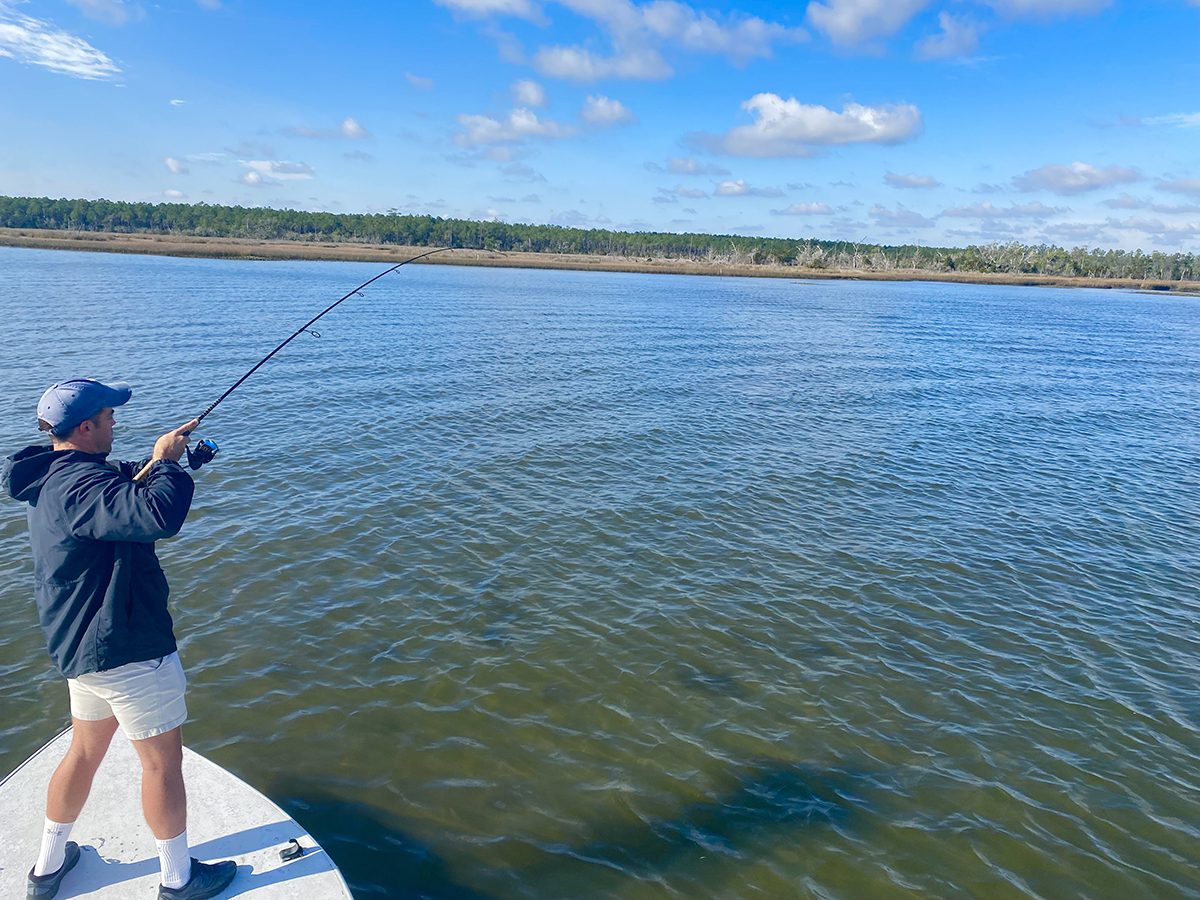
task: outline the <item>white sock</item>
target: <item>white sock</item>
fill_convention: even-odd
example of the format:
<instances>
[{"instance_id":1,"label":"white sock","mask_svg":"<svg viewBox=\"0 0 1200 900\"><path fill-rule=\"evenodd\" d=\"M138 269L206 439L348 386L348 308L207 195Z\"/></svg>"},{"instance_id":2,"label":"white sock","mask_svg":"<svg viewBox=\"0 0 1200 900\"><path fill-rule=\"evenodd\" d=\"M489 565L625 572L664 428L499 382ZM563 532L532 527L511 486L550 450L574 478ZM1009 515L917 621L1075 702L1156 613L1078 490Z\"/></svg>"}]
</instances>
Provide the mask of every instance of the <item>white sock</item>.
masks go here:
<instances>
[{"instance_id":1,"label":"white sock","mask_svg":"<svg viewBox=\"0 0 1200 900\"><path fill-rule=\"evenodd\" d=\"M186 830L179 835L167 840L155 840L159 856L162 876L161 883L163 887L176 889L182 887L191 879L191 861Z\"/></svg>"},{"instance_id":2,"label":"white sock","mask_svg":"<svg viewBox=\"0 0 1200 900\"><path fill-rule=\"evenodd\" d=\"M40 854L34 868L34 875L39 876L56 873L63 865L65 860L65 847L74 823L58 823L46 818L42 839Z\"/></svg>"}]
</instances>

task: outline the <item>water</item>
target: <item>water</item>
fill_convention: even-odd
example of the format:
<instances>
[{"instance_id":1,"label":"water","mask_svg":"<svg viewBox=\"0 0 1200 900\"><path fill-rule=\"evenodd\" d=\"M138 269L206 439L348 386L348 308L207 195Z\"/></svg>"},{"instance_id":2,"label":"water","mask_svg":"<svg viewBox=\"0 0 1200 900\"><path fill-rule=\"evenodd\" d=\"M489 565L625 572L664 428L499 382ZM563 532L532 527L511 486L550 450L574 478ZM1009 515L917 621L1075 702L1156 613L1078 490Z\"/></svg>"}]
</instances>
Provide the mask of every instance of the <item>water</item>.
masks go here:
<instances>
[{"instance_id":1,"label":"water","mask_svg":"<svg viewBox=\"0 0 1200 900\"><path fill-rule=\"evenodd\" d=\"M924 284L825 283L411 266L343 305L254 376L204 423L223 454L199 475L196 504L181 537L160 545L191 683L187 742L278 800L327 846L360 897L1200 897L1200 809L1200 300L1129 293ZM49 382L78 373L130 380L135 401L118 412L117 456L135 458L163 431L198 412L301 322L381 267L359 264L212 261L0 250L0 305L5 317L0 442L5 454L34 439L33 405ZM0 770L9 771L56 731L67 715L66 692L50 671L34 616L23 510L0 503Z\"/></svg>"}]
</instances>

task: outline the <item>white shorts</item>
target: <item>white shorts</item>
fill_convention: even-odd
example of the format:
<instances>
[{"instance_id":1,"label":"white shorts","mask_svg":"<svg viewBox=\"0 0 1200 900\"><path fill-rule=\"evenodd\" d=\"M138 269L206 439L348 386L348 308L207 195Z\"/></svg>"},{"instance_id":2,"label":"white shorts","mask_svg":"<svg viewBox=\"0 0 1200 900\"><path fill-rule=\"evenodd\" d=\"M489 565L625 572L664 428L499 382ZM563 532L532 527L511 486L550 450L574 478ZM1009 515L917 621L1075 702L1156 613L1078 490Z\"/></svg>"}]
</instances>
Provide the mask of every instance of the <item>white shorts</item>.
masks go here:
<instances>
[{"instance_id":1,"label":"white shorts","mask_svg":"<svg viewBox=\"0 0 1200 900\"><path fill-rule=\"evenodd\" d=\"M72 717L88 721L98 721L115 716L129 740L142 740L166 733L183 724L188 716L185 702L186 678L177 651L165 657L127 664L110 670L86 674L67 680Z\"/></svg>"}]
</instances>

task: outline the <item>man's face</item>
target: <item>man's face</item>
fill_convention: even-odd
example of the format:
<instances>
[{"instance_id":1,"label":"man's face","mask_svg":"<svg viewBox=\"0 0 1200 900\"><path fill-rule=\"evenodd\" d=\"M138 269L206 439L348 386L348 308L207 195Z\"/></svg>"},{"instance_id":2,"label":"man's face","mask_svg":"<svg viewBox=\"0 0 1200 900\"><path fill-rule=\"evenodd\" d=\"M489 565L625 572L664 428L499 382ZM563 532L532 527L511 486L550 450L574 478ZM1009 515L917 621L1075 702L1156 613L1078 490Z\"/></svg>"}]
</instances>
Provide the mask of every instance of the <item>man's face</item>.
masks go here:
<instances>
[{"instance_id":1,"label":"man's face","mask_svg":"<svg viewBox=\"0 0 1200 900\"><path fill-rule=\"evenodd\" d=\"M113 408L105 408L95 416L85 422L82 431L86 434L90 452L97 453L108 453L112 451L115 416Z\"/></svg>"}]
</instances>

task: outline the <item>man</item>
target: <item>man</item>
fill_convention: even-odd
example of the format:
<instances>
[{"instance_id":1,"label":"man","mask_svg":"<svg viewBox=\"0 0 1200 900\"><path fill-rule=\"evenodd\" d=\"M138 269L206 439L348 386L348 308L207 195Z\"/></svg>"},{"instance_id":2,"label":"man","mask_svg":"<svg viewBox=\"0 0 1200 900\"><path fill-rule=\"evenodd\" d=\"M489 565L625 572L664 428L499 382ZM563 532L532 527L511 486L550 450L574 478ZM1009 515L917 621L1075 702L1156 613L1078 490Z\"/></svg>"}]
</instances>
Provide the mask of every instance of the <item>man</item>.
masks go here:
<instances>
[{"instance_id":1,"label":"man","mask_svg":"<svg viewBox=\"0 0 1200 900\"><path fill-rule=\"evenodd\" d=\"M28 878L28 899L50 900L80 856L79 847L66 839L87 798L95 773L119 724L132 743L142 764L142 811L156 839L162 873L159 900L199 900L214 897L226 888L237 872L233 860L208 865L190 858L186 829L186 797L182 774L181 727L186 718L185 683L167 604L169 589L154 550L154 541L178 534L189 511L194 489L192 478L179 463L197 419L162 435L154 445L149 472L140 481L133 480L141 464L106 462L113 443L114 409L128 402L133 391L126 384L75 378L48 388L38 406L39 429L50 434L51 446L32 445L4 460L3 486L16 499L29 504L28 521L33 554L38 614L52 660L67 680L73 728L71 747L50 780L41 853Z\"/></svg>"}]
</instances>

